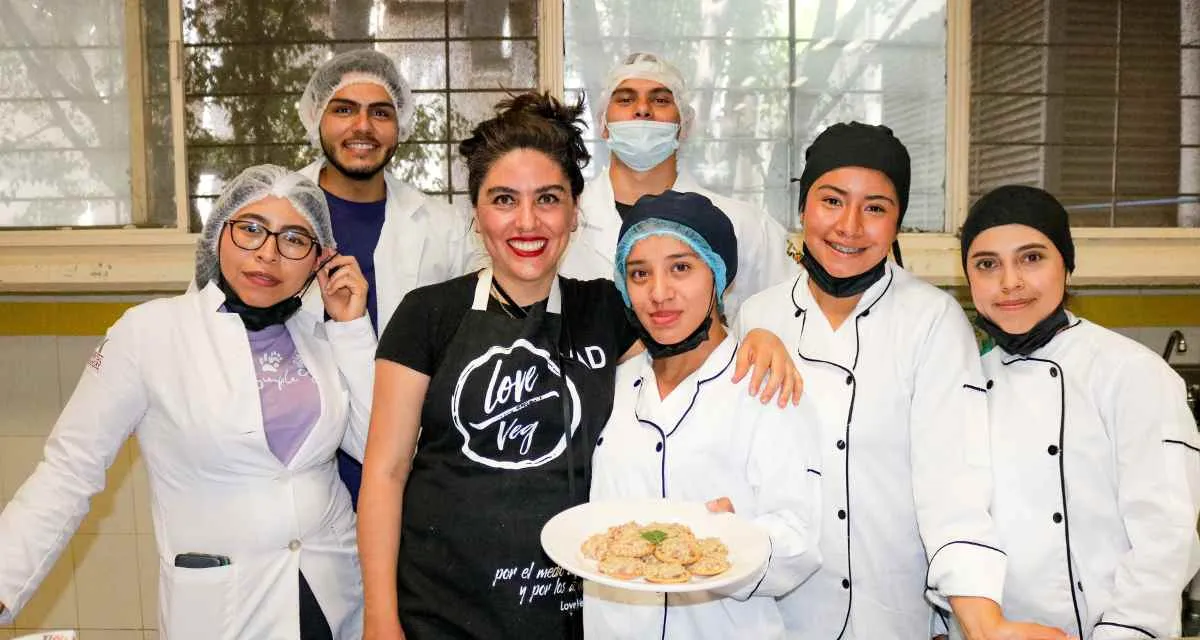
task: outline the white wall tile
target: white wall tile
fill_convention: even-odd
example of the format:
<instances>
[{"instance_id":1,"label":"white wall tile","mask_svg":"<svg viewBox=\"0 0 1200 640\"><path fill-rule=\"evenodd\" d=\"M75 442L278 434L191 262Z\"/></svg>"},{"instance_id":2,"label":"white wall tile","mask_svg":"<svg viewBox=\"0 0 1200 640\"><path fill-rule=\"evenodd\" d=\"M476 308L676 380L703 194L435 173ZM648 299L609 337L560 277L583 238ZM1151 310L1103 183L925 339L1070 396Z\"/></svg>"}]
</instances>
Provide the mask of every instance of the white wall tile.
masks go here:
<instances>
[{"instance_id":1,"label":"white wall tile","mask_svg":"<svg viewBox=\"0 0 1200 640\"><path fill-rule=\"evenodd\" d=\"M89 629L142 629L142 604L140 600L138 582L138 548L136 536L118 533L82 534L72 538L71 543L76 561L76 588L79 605L79 627Z\"/></svg>"},{"instance_id":2,"label":"white wall tile","mask_svg":"<svg viewBox=\"0 0 1200 640\"><path fill-rule=\"evenodd\" d=\"M74 581L74 565L71 545L67 545L57 562L25 607L18 615L14 627L18 629L76 629L78 621L76 593Z\"/></svg>"},{"instance_id":3,"label":"white wall tile","mask_svg":"<svg viewBox=\"0 0 1200 640\"><path fill-rule=\"evenodd\" d=\"M119 451L106 475L105 489L92 499L90 512L80 526L79 533L118 533L131 534L136 533L136 524L134 494L134 480L128 441Z\"/></svg>"},{"instance_id":4,"label":"white wall tile","mask_svg":"<svg viewBox=\"0 0 1200 640\"><path fill-rule=\"evenodd\" d=\"M0 435L45 435L49 433L60 410L59 373L59 361L56 338L52 336L0 336L0 407L4 407L4 411L0 412Z\"/></svg>"},{"instance_id":5,"label":"white wall tile","mask_svg":"<svg viewBox=\"0 0 1200 640\"><path fill-rule=\"evenodd\" d=\"M79 627L92 629L141 629L141 612L137 542L135 535L117 534L77 534L72 541L75 563L75 580L77 592Z\"/></svg>"},{"instance_id":6,"label":"white wall tile","mask_svg":"<svg viewBox=\"0 0 1200 640\"><path fill-rule=\"evenodd\" d=\"M160 562L156 542L153 535L140 535L136 536L137 541L139 572L139 588L141 604L142 629L158 629L158 583L160 571Z\"/></svg>"},{"instance_id":7,"label":"white wall tile","mask_svg":"<svg viewBox=\"0 0 1200 640\"><path fill-rule=\"evenodd\" d=\"M60 404L64 405L74 390L90 357L102 339L100 336L57 336L58 360L58 373L60 393Z\"/></svg>"},{"instance_id":8,"label":"white wall tile","mask_svg":"<svg viewBox=\"0 0 1200 640\"><path fill-rule=\"evenodd\" d=\"M0 436L0 470L3 474L0 478L0 496L9 501L19 488L32 473L42 458L45 440L43 436Z\"/></svg>"},{"instance_id":9,"label":"white wall tile","mask_svg":"<svg viewBox=\"0 0 1200 640\"><path fill-rule=\"evenodd\" d=\"M143 631L139 629L107 630L93 629L80 629L78 636L78 640L143 640Z\"/></svg>"}]
</instances>

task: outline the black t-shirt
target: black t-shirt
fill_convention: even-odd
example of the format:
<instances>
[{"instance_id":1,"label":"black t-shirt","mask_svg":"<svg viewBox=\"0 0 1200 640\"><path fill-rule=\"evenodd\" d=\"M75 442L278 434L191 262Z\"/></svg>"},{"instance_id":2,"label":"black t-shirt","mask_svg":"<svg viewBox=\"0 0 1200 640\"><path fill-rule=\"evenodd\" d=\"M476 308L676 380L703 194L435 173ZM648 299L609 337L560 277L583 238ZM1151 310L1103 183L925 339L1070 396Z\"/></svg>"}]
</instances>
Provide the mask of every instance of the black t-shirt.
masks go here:
<instances>
[{"instance_id":1,"label":"black t-shirt","mask_svg":"<svg viewBox=\"0 0 1200 640\"><path fill-rule=\"evenodd\" d=\"M614 201L615 206L620 218L624 219L626 216L632 209L634 205L630 204L623 203L618 201Z\"/></svg>"},{"instance_id":2,"label":"black t-shirt","mask_svg":"<svg viewBox=\"0 0 1200 640\"><path fill-rule=\"evenodd\" d=\"M544 301L512 317L489 295L487 310L471 311L479 277L477 273L409 292L397 308L379 343L378 356L430 376L421 412L421 432L406 485L397 573L399 617L409 640L520 638L527 640L563 640L579 636L582 595L578 581L548 560L539 544L540 529L556 513L587 500L587 472L595 442L612 408L616 362L636 338L626 321L621 298L611 281L561 279L562 313L546 314Z\"/></svg>"},{"instance_id":3,"label":"black t-shirt","mask_svg":"<svg viewBox=\"0 0 1200 640\"><path fill-rule=\"evenodd\" d=\"M430 376L438 369L445 348L453 338L461 321L471 306L478 275L473 273L444 282L419 288L408 293L398 306L379 341L376 357L397 363ZM605 354L623 355L639 338L625 318L624 302L611 280L599 279L584 281L561 277L563 314L569 321L570 340L576 345L599 346ZM491 297L488 308L489 312L504 313L501 303ZM586 359L588 355L585 347L579 356ZM608 365L615 366L616 358L611 358Z\"/></svg>"}]
</instances>

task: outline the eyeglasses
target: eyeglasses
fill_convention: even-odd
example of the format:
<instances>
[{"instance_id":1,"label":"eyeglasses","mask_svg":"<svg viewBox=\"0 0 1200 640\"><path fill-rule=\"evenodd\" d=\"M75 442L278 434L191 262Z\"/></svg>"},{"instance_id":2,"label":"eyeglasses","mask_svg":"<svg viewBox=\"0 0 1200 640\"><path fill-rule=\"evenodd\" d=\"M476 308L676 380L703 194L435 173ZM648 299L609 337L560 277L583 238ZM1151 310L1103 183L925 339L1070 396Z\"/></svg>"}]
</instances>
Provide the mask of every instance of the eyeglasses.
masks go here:
<instances>
[{"instance_id":1,"label":"eyeglasses","mask_svg":"<svg viewBox=\"0 0 1200 640\"><path fill-rule=\"evenodd\" d=\"M251 220L230 220L225 223L231 227L231 239L236 246L244 250L257 250L265 244L268 238L272 236L276 236L276 248L282 257L292 260L301 260L307 257L318 243L317 239L302 231L291 229L276 232L268 230L262 223Z\"/></svg>"}]
</instances>

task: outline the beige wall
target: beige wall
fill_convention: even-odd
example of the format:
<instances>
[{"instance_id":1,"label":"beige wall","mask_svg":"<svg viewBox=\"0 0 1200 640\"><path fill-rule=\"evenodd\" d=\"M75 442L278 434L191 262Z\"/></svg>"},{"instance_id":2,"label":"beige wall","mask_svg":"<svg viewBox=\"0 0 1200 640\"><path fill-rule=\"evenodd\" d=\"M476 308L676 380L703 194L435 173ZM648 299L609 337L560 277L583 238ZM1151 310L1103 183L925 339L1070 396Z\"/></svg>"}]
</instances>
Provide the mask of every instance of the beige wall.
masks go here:
<instances>
[{"instance_id":1,"label":"beige wall","mask_svg":"<svg viewBox=\"0 0 1200 640\"><path fill-rule=\"evenodd\" d=\"M130 441L120 452L108 474L107 489L93 500L92 510L42 586L11 627L0 626L0 640L39 630L78 629L82 640L157 640L157 562L145 472L135 442ZM41 458L43 444L61 408L73 390L89 354L98 342L97 336L0 336L0 508L11 498Z\"/></svg>"}]
</instances>

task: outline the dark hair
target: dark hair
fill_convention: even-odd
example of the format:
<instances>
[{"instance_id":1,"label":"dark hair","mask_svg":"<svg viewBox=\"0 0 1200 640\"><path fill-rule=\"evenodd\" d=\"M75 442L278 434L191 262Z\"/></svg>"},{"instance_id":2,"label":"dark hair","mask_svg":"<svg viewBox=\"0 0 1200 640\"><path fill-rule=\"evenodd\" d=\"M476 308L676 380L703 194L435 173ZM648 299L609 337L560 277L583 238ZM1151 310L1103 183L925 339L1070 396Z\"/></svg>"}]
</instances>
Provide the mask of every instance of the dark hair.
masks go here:
<instances>
[{"instance_id":1,"label":"dark hair","mask_svg":"<svg viewBox=\"0 0 1200 640\"><path fill-rule=\"evenodd\" d=\"M496 116L480 123L473 130L471 136L460 144L459 149L467 164L469 194L472 205L476 204L483 180L494 163L508 152L519 149L530 149L542 152L558 163L570 183L573 197L577 200L582 192L584 184L581 168L586 166L591 157L583 141L582 128L586 126L582 118L584 101L582 97L573 105L564 104L547 93L529 92L500 101L495 107Z\"/></svg>"}]
</instances>

